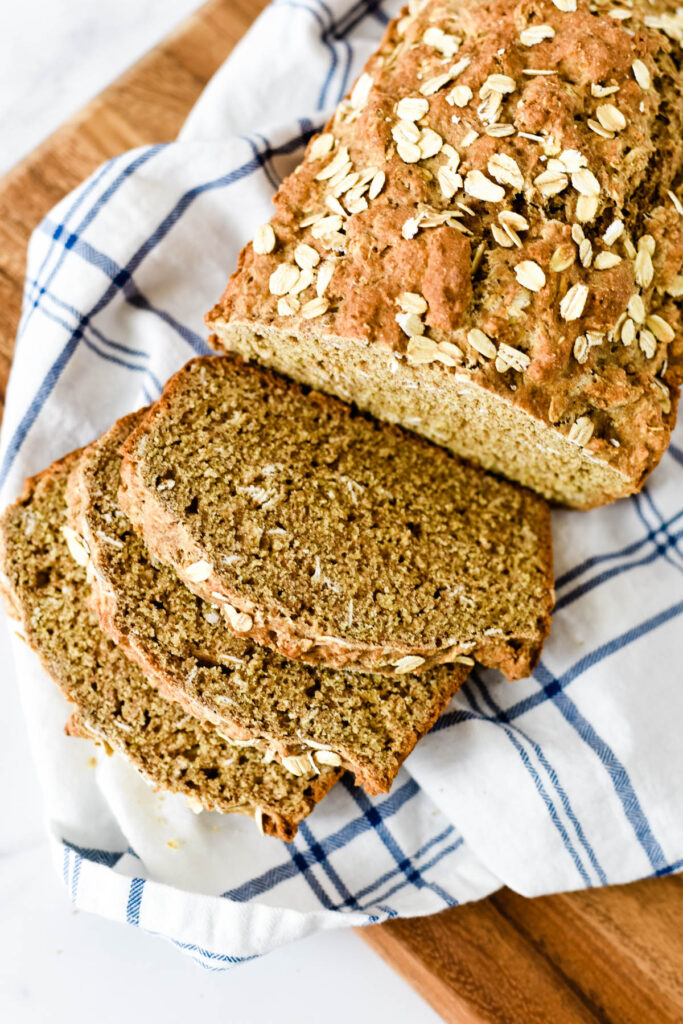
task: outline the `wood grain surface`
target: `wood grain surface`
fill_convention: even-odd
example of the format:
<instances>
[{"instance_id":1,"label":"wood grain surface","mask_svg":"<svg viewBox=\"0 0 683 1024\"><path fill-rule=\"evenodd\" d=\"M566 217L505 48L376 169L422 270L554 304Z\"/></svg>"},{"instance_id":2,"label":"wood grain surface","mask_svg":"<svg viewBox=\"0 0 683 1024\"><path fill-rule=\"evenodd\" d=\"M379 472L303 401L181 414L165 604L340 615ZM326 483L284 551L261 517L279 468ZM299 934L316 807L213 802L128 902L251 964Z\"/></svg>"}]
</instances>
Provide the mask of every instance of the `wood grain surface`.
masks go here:
<instances>
[{"instance_id":1,"label":"wood grain surface","mask_svg":"<svg viewBox=\"0 0 683 1024\"><path fill-rule=\"evenodd\" d=\"M403 974L446 1021L461 1024L564 1024L571 1022L610 1024L683 1024L683 879L672 876L626 886L527 900L505 889L484 902L453 909L428 918L396 921L358 931L368 944ZM136 145L172 140L203 87L267 0L213 0L0 180L0 396L3 402L20 308L27 241L32 230L52 206L105 160Z\"/></svg>"},{"instance_id":2,"label":"wood grain surface","mask_svg":"<svg viewBox=\"0 0 683 1024\"><path fill-rule=\"evenodd\" d=\"M528 900L505 889L485 901L453 909L431 917L391 922L359 931L362 937L412 984L446 1021L461 1024L575 1024L681 1024L683 1017L683 881L679 876L622 886Z\"/></svg>"}]
</instances>

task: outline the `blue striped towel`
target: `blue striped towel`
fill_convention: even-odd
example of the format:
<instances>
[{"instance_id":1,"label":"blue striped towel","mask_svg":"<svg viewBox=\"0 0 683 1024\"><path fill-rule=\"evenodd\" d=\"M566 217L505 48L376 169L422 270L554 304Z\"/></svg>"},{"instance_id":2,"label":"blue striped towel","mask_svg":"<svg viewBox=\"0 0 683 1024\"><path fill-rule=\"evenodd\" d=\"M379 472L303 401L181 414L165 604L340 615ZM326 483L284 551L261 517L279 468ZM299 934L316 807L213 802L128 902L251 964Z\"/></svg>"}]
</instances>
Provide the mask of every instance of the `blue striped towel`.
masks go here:
<instances>
[{"instance_id":1,"label":"blue striped towel","mask_svg":"<svg viewBox=\"0 0 683 1024\"><path fill-rule=\"evenodd\" d=\"M208 968L223 969L317 930L366 924L397 916L423 915L486 895L505 883L527 896L672 873L683 868L681 630L683 621L683 435L681 431L641 495L592 513L554 512L558 602L551 636L534 677L512 685L478 669L397 778L391 795L371 799L349 782L342 782L304 824L292 845L260 837L248 819L193 813L180 798L155 794L122 759L99 756L93 769L93 746L63 736L66 704L22 644L16 644L17 670L46 800L55 855L75 905L165 936ZM242 244L268 216L272 190L300 158L304 144L357 74L396 5L375 0L275 0L210 84L176 143L139 149L108 162L50 213L31 239L22 318L3 428L0 468L4 502L16 495L23 477L105 430L117 417L159 396L163 381L192 355L207 351L202 316L220 294Z\"/></svg>"}]
</instances>

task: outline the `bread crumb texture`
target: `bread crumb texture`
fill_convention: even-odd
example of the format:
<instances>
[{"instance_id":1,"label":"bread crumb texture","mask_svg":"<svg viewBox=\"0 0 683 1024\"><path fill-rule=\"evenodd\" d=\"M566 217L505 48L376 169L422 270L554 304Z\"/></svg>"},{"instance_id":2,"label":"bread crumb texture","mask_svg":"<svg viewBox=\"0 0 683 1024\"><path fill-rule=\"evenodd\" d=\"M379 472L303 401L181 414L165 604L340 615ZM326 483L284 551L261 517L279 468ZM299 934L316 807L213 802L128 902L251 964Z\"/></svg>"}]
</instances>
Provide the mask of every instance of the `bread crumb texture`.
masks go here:
<instances>
[{"instance_id":1,"label":"bread crumb texture","mask_svg":"<svg viewBox=\"0 0 683 1024\"><path fill-rule=\"evenodd\" d=\"M2 565L2 592L9 613L20 621L25 638L75 709L66 729L70 734L95 739L109 752L118 750L156 787L185 795L192 805L223 812L239 812L256 818L264 831L284 839L293 839L298 823L329 790L339 773L331 769L311 779L297 778L276 763L266 764L260 751L237 747L172 703L164 700L102 630L87 604L87 569L74 558L63 530L66 515L65 492L68 473L75 467L79 453L72 453L27 483L21 498L6 510L0 522L0 561Z\"/></svg>"},{"instance_id":2,"label":"bread crumb texture","mask_svg":"<svg viewBox=\"0 0 683 1024\"><path fill-rule=\"evenodd\" d=\"M553 602L550 528L548 504L527 490L502 481L416 435L370 418L345 404L235 357L215 357L193 360L169 381L162 397L125 444L120 502L158 560L173 566L190 590L219 607L233 631L295 659L334 668L389 672L393 678L464 658L502 669L512 679L529 673L540 653ZM209 564L209 576L193 571L199 562Z\"/></svg>"},{"instance_id":3,"label":"bread crumb texture","mask_svg":"<svg viewBox=\"0 0 683 1024\"><path fill-rule=\"evenodd\" d=\"M388 791L401 764L421 736L425 734L469 673L468 665L441 666L419 676L406 672L396 676L339 672L288 660L230 631L217 605L194 596L180 581L172 569L155 562L118 503L121 464L120 445L145 416L143 411L120 421L84 453L70 479L67 495L74 528L92 559L94 604L102 626L142 668L161 691L201 718L211 721L238 746L258 746L267 758L277 758L293 775L313 777L328 767L348 767L369 792Z\"/></svg>"},{"instance_id":4,"label":"bread crumb texture","mask_svg":"<svg viewBox=\"0 0 683 1024\"><path fill-rule=\"evenodd\" d=\"M323 132L310 141L304 161L278 190L274 219L241 254L238 269L208 320L218 347L241 352L410 428L564 503L587 508L637 490L665 450L675 418L681 371L683 97L680 65L683 13L674 0L605 0L459 0L414 3L389 26L378 50Z\"/></svg>"}]
</instances>

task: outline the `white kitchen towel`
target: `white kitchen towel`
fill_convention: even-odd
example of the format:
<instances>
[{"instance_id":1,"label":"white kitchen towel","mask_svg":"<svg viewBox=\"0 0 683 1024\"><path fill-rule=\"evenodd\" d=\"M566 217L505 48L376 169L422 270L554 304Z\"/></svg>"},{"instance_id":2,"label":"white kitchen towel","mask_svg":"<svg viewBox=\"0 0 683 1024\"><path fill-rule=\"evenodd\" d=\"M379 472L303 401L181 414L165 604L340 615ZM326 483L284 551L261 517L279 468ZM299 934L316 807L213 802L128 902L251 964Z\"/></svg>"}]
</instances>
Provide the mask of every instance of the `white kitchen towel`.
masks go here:
<instances>
[{"instance_id":1,"label":"white kitchen towel","mask_svg":"<svg viewBox=\"0 0 683 1024\"><path fill-rule=\"evenodd\" d=\"M75 905L162 934L208 967L224 968L317 930L427 913L484 896L505 883L526 896L667 874L683 868L683 744L680 737L683 714L683 435L681 431L641 495L593 513L553 513L558 603L542 662L532 678L513 684L478 669L409 761L388 796L372 799L344 780L304 823L292 845L261 837L247 818L193 813L180 798L155 794L118 755L108 759L88 742L63 736L67 706L24 645L16 643L17 669L58 860ZM366 0L275 0L210 84L176 143L140 149L112 160L57 206L36 230L30 245L24 303L2 434L0 477L4 501L14 498L24 477L101 433L118 417L158 397L164 380L191 356L207 351L202 315L220 295L241 247L269 215L271 193L301 157L304 144L352 82L397 5Z\"/></svg>"}]
</instances>

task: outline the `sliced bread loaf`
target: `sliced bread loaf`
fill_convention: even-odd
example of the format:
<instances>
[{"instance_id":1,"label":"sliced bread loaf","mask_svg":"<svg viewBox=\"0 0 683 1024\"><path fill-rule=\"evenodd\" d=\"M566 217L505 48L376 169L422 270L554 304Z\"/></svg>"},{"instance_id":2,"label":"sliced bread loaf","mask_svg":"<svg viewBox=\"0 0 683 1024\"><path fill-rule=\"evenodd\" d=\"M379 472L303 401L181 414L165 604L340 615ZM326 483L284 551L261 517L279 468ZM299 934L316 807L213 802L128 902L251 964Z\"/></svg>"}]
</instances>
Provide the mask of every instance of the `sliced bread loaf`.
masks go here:
<instances>
[{"instance_id":1,"label":"sliced bread loaf","mask_svg":"<svg viewBox=\"0 0 683 1024\"><path fill-rule=\"evenodd\" d=\"M429 2L411 4L388 28L380 47L321 135L311 141L303 164L284 181L275 199L276 213L241 254L238 268L208 319L217 347L240 353L420 433L555 500L584 509L636 491L666 448L673 427L683 366L683 77L680 60L681 18L677 0L634 0L625 5L577 0Z\"/></svg>"},{"instance_id":2,"label":"sliced bread loaf","mask_svg":"<svg viewBox=\"0 0 683 1024\"><path fill-rule=\"evenodd\" d=\"M408 432L370 419L344 404L235 357L195 359L175 375L122 450L120 505L144 537L152 555L174 568L183 582L200 597L219 605L234 632L295 659L336 668L388 672L398 675L471 656L516 678L530 673L549 628L553 596L549 511L545 502L525 490L498 479Z\"/></svg>"},{"instance_id":3,"label":"sliced bread loaf","mask_svg":"<svg viewBox=\"0 0 683 1024\"><path fill-rule=\"evenodd\" d=\"M253 816L264 832L290 841L302 820L338 779L339 770L325 769L312 780L296 778L277 763L265 764L261 752L229 744L216 730L185 713L179 706L163 699L139 670L102 631L86 602L88 589L83 548L66 526L65 488L69 471L75 466L79 453L72 453L26 483L22 496L5 511L0 522L0 563L2 567L2 590L8 612L20 622L25 639L37 653L45 669L76 708L67 729L74 734L94 737L124 755L154 786L186 795L195 806L223 812L236 812Z\"/></svg>"},{"instance_id":4,"label":"sliced bread loaf","mask_svg":"<svg viewBox=\"0 0 683 1024\"><path fill-rule=\"evenodd\" d=\"M223 733L245 744L253 742L281 761L294 774L304 776L319 772L321 765L343 765L371 793L388 791L402 762L446 705L469 671L465 664L439 666L426 673L394 676L337 671L292 661L232 633L217 609L189 592L172 569L151 561L148 550L118 505L121 460L120 445L144 417L144 410L122 420L85 451L70 478L67 493L71 524L89 553L92 570L93 605L103 627L165 695L183 704L190 712L215 723Z\"/></svg>"}]
</instances>

